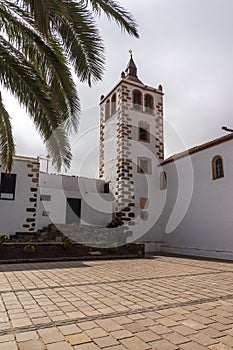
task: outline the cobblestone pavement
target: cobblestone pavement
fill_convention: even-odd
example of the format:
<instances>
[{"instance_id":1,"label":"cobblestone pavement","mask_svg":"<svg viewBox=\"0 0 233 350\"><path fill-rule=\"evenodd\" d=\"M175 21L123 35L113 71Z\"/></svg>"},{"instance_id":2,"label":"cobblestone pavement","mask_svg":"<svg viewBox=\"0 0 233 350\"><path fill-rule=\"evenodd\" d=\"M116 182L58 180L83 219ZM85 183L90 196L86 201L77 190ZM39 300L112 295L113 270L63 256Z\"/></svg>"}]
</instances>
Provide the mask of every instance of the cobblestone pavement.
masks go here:
<instances>
[{"instance_id":1,"label":"cobblestone pavement","mask_svg":"<svg viewBox=\"0 0 233 350\"><path fill-rule=\"evenodd\" d=\"M219 350L233 349L233 264L229 263L206 261L168 257L155 257L150 259L80 262L70 262L0 265L0 350L110 350L145 350L149 349L166 350L200 350L204 349Z\"/></svg>"}]
</instances>

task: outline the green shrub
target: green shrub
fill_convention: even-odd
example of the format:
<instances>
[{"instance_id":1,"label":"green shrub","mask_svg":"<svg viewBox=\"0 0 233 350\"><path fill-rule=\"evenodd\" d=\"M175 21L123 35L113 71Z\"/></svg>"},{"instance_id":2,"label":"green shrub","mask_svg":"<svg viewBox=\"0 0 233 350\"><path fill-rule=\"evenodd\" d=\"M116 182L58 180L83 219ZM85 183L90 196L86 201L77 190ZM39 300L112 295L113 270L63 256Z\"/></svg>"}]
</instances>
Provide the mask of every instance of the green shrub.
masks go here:
<instances>
[{"instance_id":1,"label":"green shrub","mask_svg":"<svg viewBox=\"0 0 233 350\"><path fill-rule=\"evenodd\" d=\"M1 246L4 242L8 242L9 240L8 236L1 234L0 235L0 244Z\"/></svg>"},{"instance_id":2,"label":"green shrub","mask_svg":"<svg viewBox=\"0 0 233 350\"><path fill-rule=\"evenodd\" d=\"M64 249L71 248L72 248L74 242L70 239L69 238L65 238L63 241L62 245Z\"/></svg>"},{"instance_id":3,"label":"green shrub","mask_svg":"<svg viewBox=\"0 0 233 350\"><path fill-rule=\"evenodd\" d=\"M35 253L36 249L34 245L26 245L23 250L25 252L30 254Z\"/></svg>"}]
</instances>

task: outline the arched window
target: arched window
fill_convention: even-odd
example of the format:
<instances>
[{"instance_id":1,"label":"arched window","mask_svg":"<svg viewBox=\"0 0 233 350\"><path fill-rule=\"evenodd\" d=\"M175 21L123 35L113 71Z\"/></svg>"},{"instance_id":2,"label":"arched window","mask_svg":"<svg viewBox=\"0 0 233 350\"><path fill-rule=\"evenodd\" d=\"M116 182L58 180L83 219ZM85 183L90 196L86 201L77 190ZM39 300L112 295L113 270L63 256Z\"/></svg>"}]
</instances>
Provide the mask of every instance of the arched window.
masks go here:
<instances>
[{"instance_id":1,"label":"arched window","mask_svg":"<svg viewBox=\"0 0 233 350\"><path fill-rule=\"evenodd\" d=\"M162 171L164 172L161 172L160 177L160 190L164 190L167 189L167 177L166 172Z\"/></svg>"},{"instance_id":2,"label":"arched window","mask_svg":"<svg viewBox=\"0 0 233 350\"><path fill-rule=\"evenodd\" d=\"M153 98L152 96L147 94L146 96L145 94L145 111L148 113L152 113L153 111L154 106L153 105Z\"/></svg>"},{"instance_id":3,"label":"arched window","mask_svg":"<svg viewBox=\"0 0 233 350\"><path fill-rule=\"evenodd\" d=\"M115 92L112 96L111 103L111 114L113 115L116 111L116 94Z\"/></svg>"},{"instance_id":4,"label":"arched window","mask_svg":"<svg viewBox=\"0 0 233 350\"><path fill-rule=\"evenodd\" d=\"M107 100L105 107L105 120L107 120L110 116L110 100Z\"/></svg>"},{"instance_id":5,"label":"arched window","mask_svg":"<svg viewBox=\"0 0 233 350\"><path fill-rule=\"evenodd\" d=\"M224 174L223 161L222 157L218 155L219 156L215 156L212 161L212 172L213 180L218 179L224 177Z\"/></svg>"},{"instance_id":6,"label":"arched window","mask_svg":"<svg viewBox=\"0 0 233 350\"><path fill-rule=\"evenodd\" d=\"M133 93L133 108L138 109L142 109L142 94L139 90L135 90Z\"/></svg>"}]
</instances>

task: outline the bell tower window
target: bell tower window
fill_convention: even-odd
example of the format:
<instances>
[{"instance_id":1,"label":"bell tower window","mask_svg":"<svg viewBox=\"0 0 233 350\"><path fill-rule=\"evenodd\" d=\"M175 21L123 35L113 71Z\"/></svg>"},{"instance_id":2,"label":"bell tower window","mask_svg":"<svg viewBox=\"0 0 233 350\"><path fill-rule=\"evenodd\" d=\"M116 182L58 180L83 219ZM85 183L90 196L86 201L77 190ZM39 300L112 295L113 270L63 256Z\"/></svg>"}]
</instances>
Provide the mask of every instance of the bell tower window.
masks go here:
<instances>
[{"instance_id":1,"label":"bell tower window","mask_svg":"<svg viewBox=\"0 0 233 350\"><path fill-rule=\"evenodd\" d=\"M113 115L116 111L116 94L115 92L112 96L111 101L111 114Z\"/></svg>"},{"instance_id":2,"label":"bell tower window","mask_svg":"<svg viewBox=\"0 0 233 350\"><path fill-rule=\"evenodd\" d=\"M153 101L153 97L152 96L147 94L146 96L145 94L145 111L148 113L152 113L154 108L153 103L154 105Z\"/></svg>"},{"instance_id":3,"label":"bell tower window","mask_svg":"<svg viewBox=\"0 0 233 350\"><path fill-rule=\"evenodd\" d=\"M139 110L143 109L142 108L142 94L139 90L135 90L133 93L133 108Z\"/></svg>"},{"instance_id":4,"label":"bell tower window","mask_svg":"<svg viewBox=\"0 0 233 350\"><path fill-rule=\"evenodd\" d=\"M107 100L105 107L105 120L107 120L110 116L110 100Z\"/></svg>"}]
</instances>

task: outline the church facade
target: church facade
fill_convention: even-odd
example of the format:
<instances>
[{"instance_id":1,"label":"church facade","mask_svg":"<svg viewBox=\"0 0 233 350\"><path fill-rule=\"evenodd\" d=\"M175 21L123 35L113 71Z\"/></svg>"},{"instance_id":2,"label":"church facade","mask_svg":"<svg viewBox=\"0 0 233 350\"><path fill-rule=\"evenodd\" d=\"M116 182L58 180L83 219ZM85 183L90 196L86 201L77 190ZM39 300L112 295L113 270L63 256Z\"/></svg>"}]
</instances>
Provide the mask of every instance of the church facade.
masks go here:
<instances>
[{"instance_id":1,"label":"church facade","mask_svg":"<svg viewBox=\"0 0 233 350\"><path fill-rule=\"evenodd\" d=\"M113 221L117 222L123 229L127 242L138 241L145 243L147 251L156 251L210 257L233 259L233 216L232 212L233 192L233 165L232 158L233 136L230 134L164 159L163 102L163 90L161 85L155 88L145 85L138 77L136 65L131 54L129 63L118 84L107 94L100 99L100 120L99 179L90 179L61 175L47 174L40 172L38 159L23 157L15 157L13 172L9 178L2 170L0 192L0 232L9 235L18 232L34 232L50 223L67 225L76 222L80 225L89 225L95 227L105 227Z\"/></svg>"}]
</instances>

